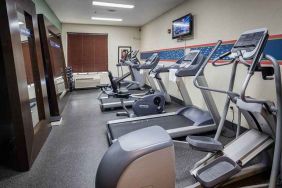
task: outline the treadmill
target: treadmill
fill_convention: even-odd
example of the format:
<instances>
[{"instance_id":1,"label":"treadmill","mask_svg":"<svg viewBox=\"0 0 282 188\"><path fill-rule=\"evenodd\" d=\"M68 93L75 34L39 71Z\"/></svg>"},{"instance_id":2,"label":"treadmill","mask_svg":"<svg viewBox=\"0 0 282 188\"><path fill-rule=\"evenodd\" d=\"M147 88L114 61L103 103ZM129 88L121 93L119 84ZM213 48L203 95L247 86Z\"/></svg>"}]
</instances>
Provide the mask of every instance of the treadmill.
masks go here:
<instances>
[{"instance_id":1,"label":"treadmill","mask_svg":"<svg viewBox=\"0 0 282 188\"><path fill-rule=\"evenodd\" d=\"M171 102L171 98L164 84L160 75L160 74L164 73L169 72L169 67L165 67L162 65L157 65L155 68L147 72L144 73L147 74L147 78L149 83L150 83L151 89L156 92L157 91L158 91L164 95L166 104L172 103ZM157 82L157 86L156 84Z\"/></svg>"},{"instance_id":2,"label":"treadmill","mask_svg":"<svg viewBox=\"0 0 282 188\"><path fill-rule=\"evenodd\" d=\"M190 99L188 92L186 93L187 97L186 102L191 104L186 104L186 107L182 108L175 112L153 115L108 121L107 124L107 133L108 139L110 144L114 143L120 136L124 135L133 131L152 126L159 126L164 128L169 133L172 138L174 138L216 130L218 124L220 120L220 116L210 91L201 90L202 94L207 106L208 111L203 110L193 105ZM195 50L190 52L179 61L173 65L169 66L169 69L176 69L175 77L177 77L177 81L181 80L185 77L190 77L195 76L198 70L199 70L203 63L209 60L202 54L197 50ZM197 78L197 83L202 86L208 86L204 75L204 73ZM177 84L180 90L184 90L183 89L184 84Z\"/></svg>"},{"instance_id":3,"label":"treadmill","mask_svg":"<svg viewBox=\"0 0 282 188\"><path fill-rule=\"evenodd\" d=\"M101 111L104 111L108 109L119 108L123 107L122 106L120 99L108 96L107 93L107 89L104 89L98 96L97 98L100 102L100 107ZM129 66L130 70L134 70L138 71L143 70L147 71L153 69L158 65L159 61L159 57L157 53L154 54L142 64L137 64L133 62L129 61L128 61L125 63ZM137 93L137 90L131 90L129 91L133 94L128 99L124 99L124 104L126 107L130 107L134 103L138 96L143 96L147 94L149 92L142 92L141 94L139 90ZM122 82L124 79L132 74L132 72L125 74L121 79ZM133 80L132 83L135 83ZM111 91L109 90L108 90L109 92ZM135 98L134 96L135 94Z\"/></svg>"}]
</instances>

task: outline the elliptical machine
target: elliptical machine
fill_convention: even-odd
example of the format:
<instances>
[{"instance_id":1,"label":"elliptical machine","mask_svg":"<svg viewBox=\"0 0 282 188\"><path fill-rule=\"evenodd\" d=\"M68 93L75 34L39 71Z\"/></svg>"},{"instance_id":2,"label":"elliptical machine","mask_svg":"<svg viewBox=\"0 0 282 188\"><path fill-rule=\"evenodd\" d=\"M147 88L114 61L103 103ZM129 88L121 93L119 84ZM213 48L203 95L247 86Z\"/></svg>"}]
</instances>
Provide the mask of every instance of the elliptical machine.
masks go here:
<instances>
[{"instance_id":1,"label":"elliptical machine","mask_svg":"<svg viewBox=\"0 0 282 188\"><path fill-rule=\"evenodd\" d=\"M122 73L122 77L123 75L123 71L122 67L126 65L129 69L130 74L131 78L131 81L127 80L124 80L125 84L126 84L126 88L130 90L134 90L138 89L140 90L144 90L145 83L145 79L143 74L141 74L139 67L141 65L142 65L137 57L139 50L134 50L136 51L132 51L127 54L128 58L124 60L123 60L116 66L121 67ZM119 71L118 72L119 74Z\"/></svg>"},{"instance_id":2,"label":"elliptical machine","mask_svg":"<svg viewBox=\"0 0 282 188\"><path fill-rule=\"evenodd\" d=\"M273 157L271 175L269 184L266 184L262 187L268 187L272 188L276 187L279 170L281 179L281 159L282 115L281 78L280 65L272 56L263 54L269 36L266 28L247 31L242 34L231 50L213 61L211 65L218 66L233 65L228 91L200 86L194 79L194 84L197 88L214 92L226 94L227 98L221 120L214 138L199 136L187 136L188 143L195 149L202 151L210 152L205 158L196 163L191 172L198 182L191 187L199 187L200 184L205 187L226 186L237 181L253 176L266 170L271 166L269 158ZM246 91L251 79L255 72L261 72L263 79L268 80L275 79L276 99L276 104L271 101L252 98L245 95ZM230 102L236 104L239 112L238 121L237 138L225 147L218 140L222 132ZM238 64L244 64L248 69L248 73L246 77L240 93L233 92L233 88ZM249 130L239 136L239 131L241 120L241 114L244 116L249 126ZM260 61L265 58L271 62L274 67L261 67ZM262 160L253 164L247 165L250 161L261 154ZM224 63L217 63L217 61L229 56L232 60L230 62ZM203 72L208 62L205 62L197 74L195 79ZM268 150L275 144L273 153Z\"/></svg>"}]
</instances>

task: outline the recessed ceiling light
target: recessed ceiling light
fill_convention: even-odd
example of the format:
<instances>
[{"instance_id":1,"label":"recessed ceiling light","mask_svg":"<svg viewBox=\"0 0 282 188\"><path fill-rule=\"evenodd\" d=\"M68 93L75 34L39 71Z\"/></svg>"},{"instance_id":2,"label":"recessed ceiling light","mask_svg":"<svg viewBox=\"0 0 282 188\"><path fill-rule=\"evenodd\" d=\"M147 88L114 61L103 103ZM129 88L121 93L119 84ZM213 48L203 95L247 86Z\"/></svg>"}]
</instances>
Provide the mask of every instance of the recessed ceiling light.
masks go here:
<instances>
[{"instance_id":1,"label":"recessed ceiling light","mask_svg":"<svg viewBox=\"0 0 282 188\"><path fill-rule=\"evenodd\" d=\"M91 17L92 20L105 21L119 21L119 22L124 20L117 18L109 18L95 17Z\"/></svg>"},{"instance_id":2,"label":"recessed ceiling light","mask_svg":"<svg viewBox=\"0 0 282 188\"><path fill-rule=\"evenodd\" d=\"M131 9L135 7L134 5L121 4L113 3L101 2L97 1L93 1L93 2L92 4L96 6L100 6L111 7L122 8L126 8Z\"/></svg>"},{"instance_id":3,"label":"recessed ceiling light","mask_svg":"<svg viewBox=\"0 0 282 188\"><path fill-rule=\"evenodd\" d=\"M20 21L18 23L19 25L23 25L24 23Z\"/></svg>"}]
</instances>

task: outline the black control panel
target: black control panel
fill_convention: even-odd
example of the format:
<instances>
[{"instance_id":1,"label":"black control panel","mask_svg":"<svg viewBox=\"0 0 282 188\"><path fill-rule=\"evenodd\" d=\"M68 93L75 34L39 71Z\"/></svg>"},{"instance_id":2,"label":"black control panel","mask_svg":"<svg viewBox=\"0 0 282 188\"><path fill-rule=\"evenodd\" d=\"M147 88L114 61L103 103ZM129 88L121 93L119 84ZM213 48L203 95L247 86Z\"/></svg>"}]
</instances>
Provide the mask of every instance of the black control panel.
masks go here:
<instances>
[{"instance_id":1,"label":"black control panel","mask_svg":"<svg viewBox=\"0 0 282 188\"><path fill-rule=\"evenodd\" d=\"M247 51L251 51L255 49L259 44L259 43L263 37L264 36L264 32L257 32L255 33L244 34L242 35L241 36L237 42L234 46L234 49L241 50L243 49Z\"/></svg>"},{"instance_id":2,"label":"black control panel","mask_svg":"<svg viewBox=\"0 0 282 188\"><path fill-rule=\"evenodd\" d=\"M183 59L183 61L191 61L191 62L196 59L196 58L200 52L198 51L192 51L188 53Z\"/></svg>"},{"instance_id":3,"label":"black control panel","mask_svg":"<svg viewBox=\"0 0 282 188\"><path fill-rule=\"evenodd\" d=\"M259 29L247 31L242 34L241 35L233 47L231 51L231 57L241 56L245 59L253 59L257 52L258 52L263 48L266 43L268 36L268 30L265 28L261 28L263 29Z\"/></svg>"}]
</instances>

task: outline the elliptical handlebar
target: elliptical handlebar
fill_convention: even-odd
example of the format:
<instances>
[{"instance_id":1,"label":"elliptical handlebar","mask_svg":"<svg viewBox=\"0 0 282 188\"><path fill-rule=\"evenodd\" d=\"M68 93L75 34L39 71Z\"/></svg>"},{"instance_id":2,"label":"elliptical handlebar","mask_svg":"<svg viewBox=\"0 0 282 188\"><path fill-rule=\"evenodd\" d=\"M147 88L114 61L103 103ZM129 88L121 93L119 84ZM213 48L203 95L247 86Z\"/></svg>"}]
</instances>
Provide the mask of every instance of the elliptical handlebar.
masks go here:
<instances>
[{"instance_id":1,"label":"elliptical handlebar","mask_svg":"<svg viewBox=\"0 0 282 188\"><path fill-rule=\"evenodd\" d=\"M197 78L203 73L206 66L211 57L219 47L220 46L222 42L220 40L209 55L205 62L200 69L196 75L193 81L194 84L198 89L211 91L214 92L226 94L232 98L235 96L240 98L243 101L247 103L259 103L263 104L269 102L266 100L250 99L246 97L245 93L250 80L261 60L263 56L263 50L266 44L268 38L268 34L266 34L262 39L259 45L258 43L259 48L253 56L253 60L252 64L248 64L246 60L245 60L241 51L240 50L236 51L235 55L232 60L226 63L216 63L217 61L230 55L235 52L230 51L223 54L217 58L212 61L212 65L216 67L222 66L229 65L233 63L240 63L250 68L246 77L241 91L240 94L239 94L229 90L224 90L216 89L200 86L197 82Z\"/></svg>"},{"instance_id":2,"label":"elliptical handlebar","mask_svg":"<svg viewBox=\"0 0 282 188\"><path fill-rule=\"evenodd\" d=\"M269 187L272 188L276 187L277 178L280 170L280 179L281 177L281 151L282 131L282 109L281 111L282 103L282 97L281 95L282 91L281 80L281 76L280 65L275 58L269 55L265 55L265 58L269 60L272 64L274 68L274 73L276 89L276 100L277 110L276 114L277 120L276 130L275 145L273 161L270 179Z\"/></svg>"}]
</instances>

